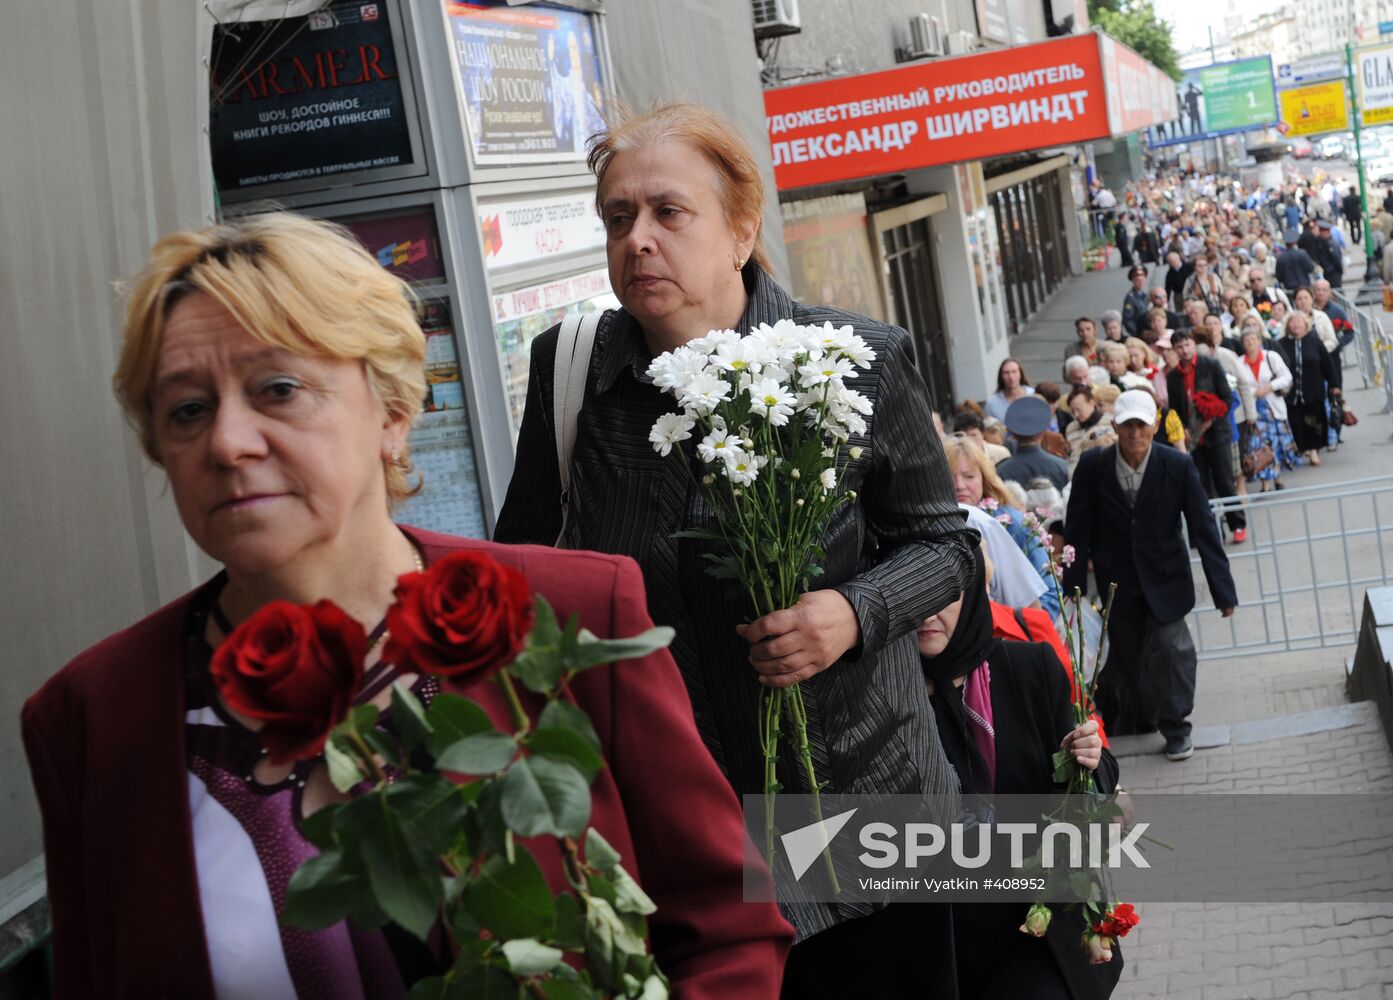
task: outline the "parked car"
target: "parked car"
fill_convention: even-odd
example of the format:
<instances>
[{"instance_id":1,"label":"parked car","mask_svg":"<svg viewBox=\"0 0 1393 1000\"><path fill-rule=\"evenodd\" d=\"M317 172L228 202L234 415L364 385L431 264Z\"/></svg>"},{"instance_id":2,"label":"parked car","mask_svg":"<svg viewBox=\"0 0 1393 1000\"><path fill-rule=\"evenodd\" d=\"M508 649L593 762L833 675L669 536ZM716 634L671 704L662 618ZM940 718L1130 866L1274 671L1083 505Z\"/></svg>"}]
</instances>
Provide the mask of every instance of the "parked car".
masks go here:
<instances>
[{"instance_id":1,"label":"parked car","mask_svg":"<svg viewBox=\"0 0 1393 1000\"><path fill-rule=\"evenodd\" d=\"M1346 148L1343 138L1337 135L1327 135L1320 140L1318 149L1321 157L1326 160L1344 158L1346 154Z\"/></svg>"},{"instance_id":2,"label":"parked car","mask_svg":"<svg viewBox=\"0 0 1393 1000\"><path fill-rule=\"evenodd\" d=\"M1302 137L1297 137L1292 139L1288 145L1288 152L1293 158L1300 159L1310 158L1313 154L1313 147L1309 140Z\"/></svg>"}]
</instances>

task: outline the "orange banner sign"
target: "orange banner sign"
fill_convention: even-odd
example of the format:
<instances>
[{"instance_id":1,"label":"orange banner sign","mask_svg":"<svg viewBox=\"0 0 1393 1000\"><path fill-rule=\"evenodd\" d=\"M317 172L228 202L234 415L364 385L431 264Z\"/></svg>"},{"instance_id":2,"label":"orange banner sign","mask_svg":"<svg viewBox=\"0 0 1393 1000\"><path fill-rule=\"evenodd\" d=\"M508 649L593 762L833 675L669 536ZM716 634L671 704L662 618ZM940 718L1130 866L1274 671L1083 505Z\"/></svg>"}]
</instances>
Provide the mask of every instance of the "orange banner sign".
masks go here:
<instances>
[{"instance_id":1,"label":"orange banner sign","mask_svg":"<svg viewBox=\"0 0 1393 1000\"><path fill-rule=\"evenodd\" d=\"M778 189L787 190L1108 137L1110 131L1099 35L1091 33L1033 45L994 50L963 57L919 63L901 68L765 91L766 119Z\"/></svg>"}]
</instances>

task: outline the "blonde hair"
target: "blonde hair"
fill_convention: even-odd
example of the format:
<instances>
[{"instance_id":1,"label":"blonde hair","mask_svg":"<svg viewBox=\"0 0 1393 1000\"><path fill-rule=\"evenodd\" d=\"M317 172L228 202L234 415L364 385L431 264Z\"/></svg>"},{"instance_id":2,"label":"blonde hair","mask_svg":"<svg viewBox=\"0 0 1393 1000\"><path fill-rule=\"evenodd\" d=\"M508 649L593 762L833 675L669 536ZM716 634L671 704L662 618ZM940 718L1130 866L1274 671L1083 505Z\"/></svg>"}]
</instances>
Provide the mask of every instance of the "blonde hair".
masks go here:
<instances>
[{"instance_id":1,"label":"blonde hair","mask_svg":"<svg viewBox=\"0 0 1393 1000\"><path fill-rule=\"evenodd\" d=\"M1001 504L1014 505L1015 499L996 470L995 466L982 448L973 439L948 437L943 442L948 468L951 475L955 472L961 459L965 458L975 464L981 475L983 483L983 497L991 497Z\"/></svg>"},{"instance_id":2,"label":"blonde hair","mask_svg":"<svg viewBox=\"0 0 1393 1000\"><path fill-rule=\"evenodd\" d=\"M1097 385L1092 388L1092 397L1095 403L1101 406L1115 404L1122 391L1118 386L1111 384Z\"/></svg>"},{"instance_id":3,"label":"blonde hair","mask_svg":"<svg viewBox=\"0 0 1393 1000\"><path fill-rule=\"evenodd\" d=\"M753 224L755 237L749 261L766 272L772 271L761 237L765 191L762 175L748 144L728 120L715 112L695 104L683 102L656 103L641 112L618 101L606 117L606 128L591 136L587 163L596 180L596 208L603 215L601 195L606 173L616 153L642 150L669 140L684 142L700 152L715 170L719 198L729 224Z\"/></svg>"},{"instance_id":4,"label":"blonde hair","mask_svg":"<svg viewBox=\"0 0 1393 1000\"><path fill-rule=\"evenodd\" d=\"M1123 346L1129 349L1129 365L1130 363L1130 348L1135 347L1139 347L1143 352L1148 364L1155 366L1160 363L1160 358L1152 347L1139 337L1129 336L1123 342Z\"/></svg>"},{"instance_id":5,"label":"blonde hair","mask_svg":"<svg viewBox=\"0 0 1393 1000\"><path fill-rule=\"evenodd\" d=\"M228 311L251 336L266 345L300 354L362 362L372 391L391 419L413 420L421 411L426 392L425 367L426 341L417 320L415 295L405 283L378 264L346 229L331 223L277 211L206 228L178 231L164 236L153 246L146 268L130 283L119 361L113 380L114 389L150 460L162 465L154 437L151 394L170 308L189 293L203 292ZM420 489L408 484L409 462L403 455L396 464L383 458L389 502L396 503Z\"/></svg>"},{"instance_id":6,"label":"blonde hair","mask_svg":"<svg viewBox=\"0 0 1393 1000\"><path fill-rule=\"evenodd\" d=\"M1098 354L1105 360L1116 356L1125 362L1129 362L1130 358L1124 344L1117 342L1110 342L1100 346Z\"/></svg>"}]
</instances>

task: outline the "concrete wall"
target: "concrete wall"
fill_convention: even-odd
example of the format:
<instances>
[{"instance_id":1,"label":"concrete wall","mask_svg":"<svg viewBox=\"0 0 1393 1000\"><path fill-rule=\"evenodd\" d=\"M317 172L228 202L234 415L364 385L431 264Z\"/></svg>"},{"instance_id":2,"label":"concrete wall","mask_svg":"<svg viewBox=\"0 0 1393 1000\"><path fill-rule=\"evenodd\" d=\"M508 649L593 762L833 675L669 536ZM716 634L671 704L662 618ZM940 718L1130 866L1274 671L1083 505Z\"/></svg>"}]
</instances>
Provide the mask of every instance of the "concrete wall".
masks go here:
<instances>
[{"instance_id":1,"label":"concrete wall","mask_svg":"<svg viewBox=\"0 0 1393 1000\"><path fill-rule=\"evenodd\" d=\"M922 13L941 19L945 32L964 31L979 33L973 0L800 0L801 33L784 37L779 44L777 65L786 71L803 70L823 71L829 59L840 56L844 72L851 74L894 67L896 48L908 46L910 19ZM1033 0L1014 0L1007 4L1011 18L1020 23L1032 42L1045 38L1043 5Z\"/></svg>"},{"instance_id":2,"label":"concrete wall","mask_svg":"<svg viewBox=\"0 0 1393 1000\"><path fill-rule=\"evenodd\" d=\"M776 276L787 286L788 266L769 143L764 122L764 110L749 0L606 0L606 22L617 91L627 101L642 104L658 99L682 99L702 104L731 117L753 149L767 185L763 237Z\"/></svg>"},{"instance_id":3,"label":"concrete wall","mask_svg":"<svg viewBox=\"0 0 1393 1000\"><path fill-rule=\"evenodd\" d=\"M0 368L0 469L0 510L4 511L0 553L0 628L8 646L0 689L0 816L0 879L40 852L40 825L19 738L18 713L23 700L72 655L187 589L206 568L186 539L160 476L148 472L111 393L119 318L112 283L138 270L158 233L211 219L210 169L200 128L206 117L206 90L196 85L208 16L186 0L47 0L7 19L0 39L0 129L6 149L0 159L0 342L5 363Z\"/></svg>"}]
</instances>

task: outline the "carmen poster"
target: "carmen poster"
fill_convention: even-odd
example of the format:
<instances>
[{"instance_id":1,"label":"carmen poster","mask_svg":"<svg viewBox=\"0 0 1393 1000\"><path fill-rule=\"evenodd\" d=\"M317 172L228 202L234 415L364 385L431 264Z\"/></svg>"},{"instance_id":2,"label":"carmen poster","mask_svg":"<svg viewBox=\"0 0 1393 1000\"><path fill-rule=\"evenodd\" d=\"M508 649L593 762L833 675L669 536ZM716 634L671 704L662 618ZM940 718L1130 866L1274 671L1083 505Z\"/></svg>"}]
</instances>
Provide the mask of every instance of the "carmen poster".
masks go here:
<instances>
[{"instance_id":1,"label":"carmen poster","mask_svg":"<svg viewBox=\"0 0 1393 1000\"><path fill-rule=\"evenodd\" d=\"M215 27L210 102L211 151L217 186L224 192L411 165L414 159L399 67L393 43L387 3L334 3L308 16Z\"/></svg>"},{"instance_id":2,"label":"carmen poster","mask_svg":"<svg viewBox=\"0 0 1393 1000\"><path fill-rule=\"evenodd\" d=\"M597 41L588 15L559 10L448 2L446 8L451 29L459 86L476 164L584 160L588 137L603 127L600 111L603 104L601 64Z\"/></svg>"}]
</instances>

